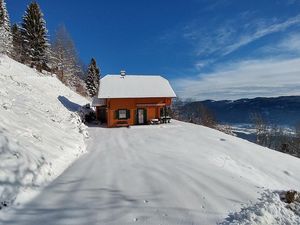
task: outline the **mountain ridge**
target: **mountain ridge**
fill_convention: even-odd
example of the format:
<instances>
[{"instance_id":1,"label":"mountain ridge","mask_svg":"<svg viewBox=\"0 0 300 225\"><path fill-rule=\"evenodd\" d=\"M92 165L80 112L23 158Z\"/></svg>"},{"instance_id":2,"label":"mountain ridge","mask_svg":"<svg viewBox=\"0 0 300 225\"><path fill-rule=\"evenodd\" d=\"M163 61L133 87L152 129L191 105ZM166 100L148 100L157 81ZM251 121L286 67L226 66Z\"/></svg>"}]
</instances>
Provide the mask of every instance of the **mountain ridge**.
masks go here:
<instances>
[{"instance_id":1,"label":"mountain ridge","mask_svg":"<svg viewBox=\"0 0 300 225\"><path fill-rule=\"evenodd\" d=\"M203 106L207 108L214 114L216 118L219 123L238 124L242 123L251 124L252 120L253 114L260 114L268 124L272 124L294 126L300 122L300 96L281 96L277 97L259 97L251 99L245 98L240 99L236 100L221 100L217 101L211 100L197 101L186 103L178 107L176 107L183 118L186 119L194 113L195 114L198 107Z\"/></svg>"}]
</instances>

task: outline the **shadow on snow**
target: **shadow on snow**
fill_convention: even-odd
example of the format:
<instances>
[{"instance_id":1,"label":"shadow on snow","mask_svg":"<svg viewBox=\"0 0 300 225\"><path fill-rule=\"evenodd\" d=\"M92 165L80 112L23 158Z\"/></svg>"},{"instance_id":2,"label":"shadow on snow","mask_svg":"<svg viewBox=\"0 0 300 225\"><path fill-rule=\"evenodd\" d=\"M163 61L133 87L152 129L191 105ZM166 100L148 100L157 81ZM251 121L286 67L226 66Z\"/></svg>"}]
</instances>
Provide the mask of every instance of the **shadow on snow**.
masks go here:
<instances>
[{"instance_id":1,"label":"shadow on snow","mask_svg":"<svg viewBox=\"0 0 300 225\"><path fill-rule=\"evenodd\" d=\"M81 106L78 104L71 101L67 98L63 96L58 96L58 98L57 98L65 108L67 108L69 111L74 112L78 111L78 110Z\"/></svg>"}]
</instances>

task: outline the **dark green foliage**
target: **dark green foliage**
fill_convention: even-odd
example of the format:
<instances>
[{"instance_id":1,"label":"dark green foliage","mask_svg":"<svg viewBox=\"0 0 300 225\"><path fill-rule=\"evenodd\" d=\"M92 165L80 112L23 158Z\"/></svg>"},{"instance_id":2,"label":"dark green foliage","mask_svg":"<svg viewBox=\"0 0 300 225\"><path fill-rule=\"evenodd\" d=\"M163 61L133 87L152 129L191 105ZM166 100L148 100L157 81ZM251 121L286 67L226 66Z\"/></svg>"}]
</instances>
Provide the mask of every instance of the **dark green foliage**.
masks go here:
<instances>
[{"instance_id":1,"label":"dark green foliage","mask_svg":"<svg viewBox=\"0 0 300 225\"><path fill-rule=\"evenodd\" d=\"M35 66L39 71L46 67L47 59L47 55L46 55L48 47L47 33L46 26L42 13L39 6L35 1L28 6L23 18L22 29L22 34L24 41L24 47L26 59L25 62L29 64L33 67Z\"/></svg>"},{"instance_id":2,"label":"dark green foliage","mask_svg":"<svg viewBox=\"0 0 300 225\"><path fill-rule=\"evenodd\" d=\"M94 97L98 92L100 76L100 71L98 67L97 69L97 65L96 62L94 58L92 58L90 65L89 65L87 74L86 83L87 90L90 97Z\"/></svg>"},{"instance_id":3,"label":"dark green foliage","mask_svg":"<svg viewBox=\"0 0 300 225\"><path fill-rule=\"evenodd\" d=\"M16 60L20 62L23 62L24 60L24 53L23 44L23 40L21 32L21 28L16 24L15 23L12 27L13 43L12 41L13 45L12 57Z\"/></svg>"}]
</instances>

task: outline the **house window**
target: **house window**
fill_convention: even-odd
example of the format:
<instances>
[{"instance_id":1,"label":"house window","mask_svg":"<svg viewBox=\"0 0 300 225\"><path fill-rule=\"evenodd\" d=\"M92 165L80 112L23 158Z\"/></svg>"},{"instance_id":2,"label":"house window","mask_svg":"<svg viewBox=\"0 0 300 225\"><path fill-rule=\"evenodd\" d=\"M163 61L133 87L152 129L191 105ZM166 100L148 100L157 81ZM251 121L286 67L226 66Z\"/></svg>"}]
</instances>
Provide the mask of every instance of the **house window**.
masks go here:
<instances>
[{"instance_id":1,"label":"house window","mask_svg":"<svg viewBox=\"0 0 300 225\"><path fill-rule=\"evenodd\" d=\"M127 110L125 110L121 109L123 110L118 110L118 115L119 119L127 119Z\"/></svg>"},{"instance_id":2,"label":"house window","mask_svg":"<svg viewBox=\"0 0 300 225\"><path fill-rule=\"evenodd\" d=\"M118 109L120 110L116 110L116 119L122 120L123 119L129 119L130 117L130 110L124 109Z\"/></svg>"}]
</instances>

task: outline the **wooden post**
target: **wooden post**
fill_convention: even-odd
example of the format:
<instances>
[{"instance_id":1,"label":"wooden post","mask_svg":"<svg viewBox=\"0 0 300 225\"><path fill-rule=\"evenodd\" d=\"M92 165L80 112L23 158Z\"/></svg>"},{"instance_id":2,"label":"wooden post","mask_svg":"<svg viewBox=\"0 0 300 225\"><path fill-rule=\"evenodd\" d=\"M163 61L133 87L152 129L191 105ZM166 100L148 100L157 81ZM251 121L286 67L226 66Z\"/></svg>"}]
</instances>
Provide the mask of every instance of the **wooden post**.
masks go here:
<instances>
[{"instance_id":1,"label":"wooden post","mask_svg":"<svg viewBox=\"0 0 300 225\"><path fill-rule=\"evenodd\" d=\"M165 124L167 120L166 116L167 118L166 111L166 104L164 107L164 116L165 120L164 118L164 122Z\"/></svg>"}]
</instances>

